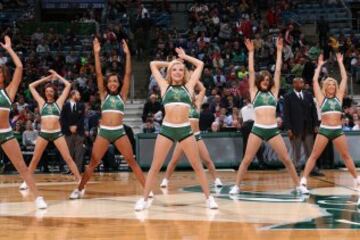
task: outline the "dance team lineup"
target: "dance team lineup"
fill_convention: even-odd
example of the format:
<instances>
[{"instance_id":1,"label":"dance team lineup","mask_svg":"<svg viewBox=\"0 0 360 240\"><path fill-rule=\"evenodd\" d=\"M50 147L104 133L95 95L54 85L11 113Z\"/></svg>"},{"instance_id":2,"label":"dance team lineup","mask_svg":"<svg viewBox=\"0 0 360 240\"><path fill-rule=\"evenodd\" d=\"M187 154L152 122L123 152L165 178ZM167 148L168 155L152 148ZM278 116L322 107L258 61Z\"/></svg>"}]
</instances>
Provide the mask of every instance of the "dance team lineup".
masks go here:
<instances>
[{"instance_id":1,"label":"dance team lineup","mask_svg":"<svg viewBox=\"0 0 360 240\"><path fill-rule=\"evenodd\" d=\"M192 166L205 198L205 206L210 209L222 208L211 194L208 181L203 166L203 162L209 171L214 186L219 188L226 184L220 179L205 143L202 138L199 126L200 110L206 90L200 79L204 68L204 62L188 54L181 48L176 48L177 58L171 61L150 61L151 72L160 89L165 116L156 139L151 167L146 176L136 161L132 147L123 125L125 106L130 87L132 73L131 54L127 43L124 39L119 43L125 55L124 74L120 77L116 71L103 76L100 57L101 46L97 37L93 41L93 49L98 92L101 100L101 117L97 135L92 149L90 161L82 176L71 155L62 132L59 118L64 105L69 96L76 96L77 92L71 89L71 84L54 70L49 70L49 74L31 83L29 89L40 110L41 126L30 165L26 166L19 144L16 139L10 124L10 110L24 73L21 60L12 48L11 40L7 35L1 43L1 46L11 58L15 66L12 76L8 76L4 64L0 69L0 142L3 150L23 179L19 187L20 191L29 189L34 198L37 209L46 209L48 205L36 185L33 174L48 143L53 142L79 185L69 195L70 200L80 199L84 197L87 184L108 149L109 144L113 144L120 152L143 188L143 195L134 205L134 211L143 211L151 206L150 198L157 199L153 192L161 169L172 146L176 144L174 151L164 177L159 187L168 188L171 176L183 153ZM276 112L280 87L281 72L283 56L283 40L280 35L276 41L276 62L274 76L266 70L255 72L255 53L253 39L244 39L248 54L249 92L255 115L255 120L248 138L244 155L239 168L234 178L235 183L227 194L236 195L241 193L240 186L250 165L264 140L269 144L288 171L293 182L295 193L299 195L309 195L311 187L306 181L329 141L333 143L353 179L356 188L360 186L360 178L357 174L354 162L349 152L346 138L342 128L342 104L347 88L347 75L341 53L336 53L336 58L340 71L340 82L330 76L320 80L321 69L326 62L322 53L318 58L313 81L313 90L316 101L321 113L321 122L315 140L314 146L306 163L303 173L299 176L277 125ZM64 86L60 95L54 81ZM166 72L165 77L160 70L165 68ZM43 91L37 90L41 86ZM300 93L299 98L304 98Z\"/></svg>"}]
</instances>

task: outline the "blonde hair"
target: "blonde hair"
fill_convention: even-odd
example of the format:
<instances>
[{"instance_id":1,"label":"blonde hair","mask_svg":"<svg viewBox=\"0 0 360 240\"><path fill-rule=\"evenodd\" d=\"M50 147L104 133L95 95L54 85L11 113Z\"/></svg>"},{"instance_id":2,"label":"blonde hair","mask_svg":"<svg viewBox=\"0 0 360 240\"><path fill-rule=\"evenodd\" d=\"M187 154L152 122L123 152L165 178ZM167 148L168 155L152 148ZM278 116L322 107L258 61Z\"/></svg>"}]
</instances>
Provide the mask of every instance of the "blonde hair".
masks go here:
<instances>
[{"instance_id":1,"label":"blonde hair","mask_svg":"<svg viewBox=\"0 0 360 240\"><path fill-rule=\"evenodd\" d=\"M322 86L321 90L324 96L326 96L326 90L330 83L333 82L335 83L336 90L335 95L338 89L338 83L334 78L328 77L326 79L322 81Z\"/></svg>"},{"instance_id":2,"label":"blonde hair","mask_svg":"<svg viewBox=\"0 0 360 240\"><path fill-rule=\"evenodd\" d=\"M183 80L182 85L184 85L189 81L190 75L189 71L186 67L184 63L178 60L174 60L170 62L167 68L167 71L165 79L168 83L168 84L172 85L171 72L172 68L176 65L183 65L184 69L184 76Z\"/></svg>"}]
</instances>

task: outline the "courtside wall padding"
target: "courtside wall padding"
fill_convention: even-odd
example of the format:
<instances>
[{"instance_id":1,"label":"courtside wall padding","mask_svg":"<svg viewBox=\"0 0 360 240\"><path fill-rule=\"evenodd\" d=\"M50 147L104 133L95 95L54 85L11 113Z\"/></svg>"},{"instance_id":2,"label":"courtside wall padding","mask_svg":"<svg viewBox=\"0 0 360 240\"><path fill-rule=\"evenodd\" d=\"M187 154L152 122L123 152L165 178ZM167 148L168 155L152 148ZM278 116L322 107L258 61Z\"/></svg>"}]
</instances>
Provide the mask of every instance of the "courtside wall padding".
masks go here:
<instances>
[{"instance_id":1,"label":"courtside wall padding","mask_svg":"<svg viewBox=\"0 0 360 240\"><path fill-rule=\"evenodd\" d=\"M243 145L241 133L237 132L220 132L218 133L202 133L202 137L207 145L210 154L217 168L238 168L243 156L242 151ZM141 167L145 169L150 168L153 156L155 140L157 135L155 134L148 134L141 133L136 135L136 152L137 160ZM360 131L345 132L349 146L350 153L354 160L357 166L360 166ZM284 167L276 154L267 143L265 143L263 153L263 158L267 167L274 168ZM338 153L334 150L334 167L343 167L344 165ZM183 155L178 165L178 168L191 168L189 163ZM283 138L291 156L292 154L290 142L286 134L282 134ZM163 167L165 168L170 160L173 151L173 147L169 153ZM256 157L252 164L253 167L256 167L258 162ZM302 154L303 158L301 160L304 165L306 160L304 154Z\"/></svg>"}]
</instances>

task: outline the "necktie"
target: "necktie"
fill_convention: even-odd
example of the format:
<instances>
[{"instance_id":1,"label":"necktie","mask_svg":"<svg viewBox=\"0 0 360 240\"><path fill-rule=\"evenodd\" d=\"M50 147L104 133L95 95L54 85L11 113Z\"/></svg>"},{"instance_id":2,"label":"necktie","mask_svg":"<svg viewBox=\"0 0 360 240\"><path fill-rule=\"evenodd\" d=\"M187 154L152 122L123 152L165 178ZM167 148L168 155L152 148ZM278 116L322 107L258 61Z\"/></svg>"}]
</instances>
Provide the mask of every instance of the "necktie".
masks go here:
<instances>
[{"instance_id":1,"label":"necktie","mask_svg":"<svg viewBox=\"0 0 360 240\"><path fill-rule=\"evenodd\" d=\"M74 113L76 110L76 104L74 102L72 110Z\"/></svg>"}]
</instances>

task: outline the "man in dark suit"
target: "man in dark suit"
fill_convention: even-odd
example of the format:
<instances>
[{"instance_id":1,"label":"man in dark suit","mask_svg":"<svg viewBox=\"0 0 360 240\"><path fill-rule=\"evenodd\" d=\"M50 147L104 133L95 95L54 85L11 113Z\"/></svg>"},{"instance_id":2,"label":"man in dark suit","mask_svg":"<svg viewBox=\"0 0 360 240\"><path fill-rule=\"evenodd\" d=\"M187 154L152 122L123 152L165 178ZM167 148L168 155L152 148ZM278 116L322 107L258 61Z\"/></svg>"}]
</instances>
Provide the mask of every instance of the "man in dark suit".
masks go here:
<instances>
[{"instance_id":1,"label":"man in dark suit","mask_svg":"<svg viewBox=\"0 0 360 240\"><path fill-rule=\"evenodd\" d=\"M293 91L285 96L284 121L285 128L288 132L288 136L291 142L293 155L293 160L298 173L299 174L301 170L302 166L300 166L301 152L301 147L303 146L305 151L306 159L308 158L312 150L314 142L314 135L317 131L317 128L319 124L319 118L318 120L317 110L312 94L306 91L303 91L304 87L304 80L301 78L293 78ZM312 174L315 175L322 175L316 167Z\"/></svg>"},{"instance_id":2,"label":"man in dark suit","mask_svg":"<svg viewBox=\"0 0 360 240\"><path fill-rule=\"evenodd\" d=\"M62 131L65 136L71 155L75 162L80 172L84 171L83 170L83 165L84 149L83 145L84 141L84 122L85 108L84 104L80 102L81 97L79 91L73 89L70 94L70 98L63 107L61 115L61 121Z\"/></svg>"}]
</instances>

